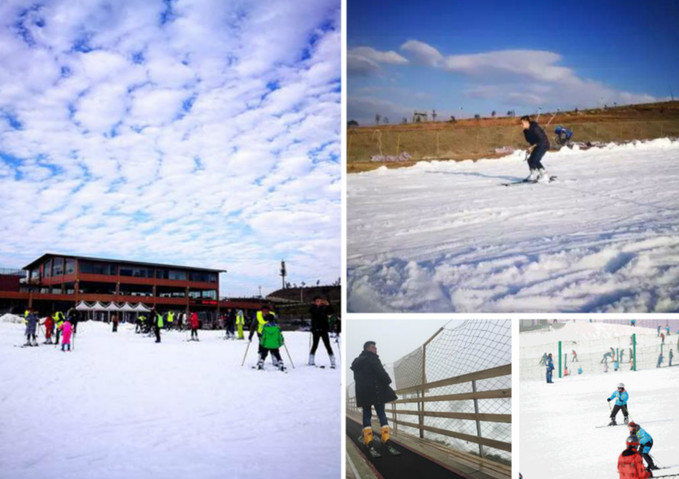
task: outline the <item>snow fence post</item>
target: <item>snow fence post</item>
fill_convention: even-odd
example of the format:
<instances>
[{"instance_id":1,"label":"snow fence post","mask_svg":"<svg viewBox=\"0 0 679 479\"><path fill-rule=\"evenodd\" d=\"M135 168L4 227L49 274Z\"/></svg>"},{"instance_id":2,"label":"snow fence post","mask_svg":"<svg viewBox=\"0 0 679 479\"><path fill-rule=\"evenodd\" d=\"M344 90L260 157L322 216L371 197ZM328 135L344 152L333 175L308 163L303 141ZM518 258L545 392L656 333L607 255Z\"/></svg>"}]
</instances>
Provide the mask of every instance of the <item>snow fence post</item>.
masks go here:
<instances>
[{"instance_id":1,"label":"snow fence post","mask_svg":"<svg viewBox=\"0 0 679 479\"><path fill-rule=\"evenodd\" d=\"M473 401L474 403L474 407L475 413L477 417L476 422L477 436L479 439L482 437L481 430L480 421L478 418L479 411L478 404L478 399L475 397ZM480 442L478 445L479 449L479 454L483 459L484 453L483 446ZM476 385L476 381L472 379L472 390L475 395L477 391Z\"/></svg>"},{"instance_id":2,"label":"snow fence post","mask_svg":"<svg viewBox=\"0 0 679 479\"><path fill-rule=\"evenodd\" d=\"M633 350L633 363L632 370L634 371L638 370L636 368L637 364L636 351L636 335L635 332L632 336Z\"/></svg>"},{"instance_id":3,"label":"snow fence post","mask_svg":"<svg viewBox=\"0 0 679 479\"><path fill-rule=\"evenodd\" d=\"M558 343L558 347L559 367L559 378L562 378L562 343L560 340Z\"/></svg>"}]
</instances>

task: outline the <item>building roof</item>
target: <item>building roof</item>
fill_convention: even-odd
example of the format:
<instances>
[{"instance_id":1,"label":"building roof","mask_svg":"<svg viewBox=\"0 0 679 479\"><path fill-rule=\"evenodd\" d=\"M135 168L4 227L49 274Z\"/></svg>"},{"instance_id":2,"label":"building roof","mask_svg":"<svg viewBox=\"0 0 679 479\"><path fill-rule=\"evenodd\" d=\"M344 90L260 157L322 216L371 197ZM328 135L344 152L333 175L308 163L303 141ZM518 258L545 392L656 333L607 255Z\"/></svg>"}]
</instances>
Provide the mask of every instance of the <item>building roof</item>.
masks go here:
<instances>
[{"instance_id":1,"label":"building roof","mask_svg":"<svg viewBox=\"0 0 679 479\"><path fill-rule=\"evenodd\" d=\"M64 254L50 253L46 253L41 256L22 268L27 270L41 263L49 257L62 257L76 259L112 263L116 263L133 265L144 266L169 268L185 270L214 272L216 273L227 272L226 270L194 267L189 266L154 263L135 261L115 259L91 257Z\"/></svg>"}]
</instances>

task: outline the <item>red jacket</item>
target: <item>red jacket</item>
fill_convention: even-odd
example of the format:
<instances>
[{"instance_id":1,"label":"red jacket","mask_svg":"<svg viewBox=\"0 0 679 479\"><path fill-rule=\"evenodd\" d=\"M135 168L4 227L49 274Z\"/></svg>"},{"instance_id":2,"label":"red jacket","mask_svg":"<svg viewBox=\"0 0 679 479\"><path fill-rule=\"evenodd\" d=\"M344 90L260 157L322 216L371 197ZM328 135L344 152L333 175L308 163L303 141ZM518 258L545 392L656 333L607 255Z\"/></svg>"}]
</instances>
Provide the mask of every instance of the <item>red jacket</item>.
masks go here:
<instances>
[{"instance_id":1,"label":"red jacket","mask_svg":"<svg viewBox=\"0 0 679 479\"><path fill-rule=\"evenodd\" d=\"M195 313L195 312L191 314L190 319L190 326L195 329L199 327L199 319L197 313Z\"/></svg>"},{"instance_id":2,"label":"red jacket","mask_svg":"<svg viewBox=\"0 0 679 479\"><path fill-rule=\"evenodd\" d=\"M645 479L650 477L650 472L645 469L641 456L635 450L627 449L621 453L618 462L618 470L620 479Z\"/></svg>"}]
</instances>

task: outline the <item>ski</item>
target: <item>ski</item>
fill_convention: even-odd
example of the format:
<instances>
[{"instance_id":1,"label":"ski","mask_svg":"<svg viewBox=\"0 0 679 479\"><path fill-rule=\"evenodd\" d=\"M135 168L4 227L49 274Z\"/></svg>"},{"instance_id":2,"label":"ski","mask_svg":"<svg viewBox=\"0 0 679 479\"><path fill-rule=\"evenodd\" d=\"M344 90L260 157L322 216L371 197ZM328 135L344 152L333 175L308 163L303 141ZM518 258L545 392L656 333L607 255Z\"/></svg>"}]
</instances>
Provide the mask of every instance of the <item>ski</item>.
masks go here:
<instances>
[{"instance_id":1,"label":"ski","mask_svg":"<svg viewBox=\"0 0 679 479\"><path fill-rule=\"evenodd\" d=\"M595 428L604 428L608 427L623 426L627 426L627 425L623 423L621 424L611 424L605 425L595 426Z\"/></svg>"},{"instance_id":2,"label":"ski","mask_svg":"<svg viewBox=\"0 0 679 479\"><path fill-rule=\"evenodd\" d=\"M538 181L534 181L524 180L526 179L518 181L512 182L501 183L502 186L509 186L525 184L538 184L542 183ZM558 176L550 176L549 179L549 183L556 181L557 177Z\"/></svg>"},{"instance_id":3,"label":"ski","mask_svg":"<svg viewBox=\"0 0 679 479\"><path fill-rule=\"evenodd\" d=\"M392 441L387 441L386 443L382 443L380 442L381 447L386 450L392 455L397 456L403 454L399 450L395 448L391 442Z\"/></svg>"}]
</instances>

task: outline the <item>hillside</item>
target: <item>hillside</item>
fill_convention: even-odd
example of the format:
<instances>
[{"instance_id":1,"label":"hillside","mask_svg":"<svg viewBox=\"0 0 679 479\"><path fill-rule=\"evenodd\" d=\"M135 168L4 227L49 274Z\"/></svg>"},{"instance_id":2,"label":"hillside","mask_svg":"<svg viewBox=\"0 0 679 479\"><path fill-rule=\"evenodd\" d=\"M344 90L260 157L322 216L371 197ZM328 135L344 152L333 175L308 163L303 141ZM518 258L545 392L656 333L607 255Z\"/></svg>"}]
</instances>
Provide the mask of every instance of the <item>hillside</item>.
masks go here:
<instances>
[{"instance_id":1,"label":"hillside","mask_svg":"<svg viewBox=\"0 0 679 479\"><path fill-rule=\"evenodd\" d=\"M434 159L447 160L458 160L501 157L505 154L496 154L496 148L506 147L523 150L526 146L517 116L477 119L463 119L453 123L442 121L436 122L354 127L347 129L347 167L349 173L371 170L384 164L390 167L409 166L420 160ZM600 109L560 112L552 119L552 113L542 113L540 123L544 125L551 120L547 131L550 138L554 136L554 128L558 125L569 127L574 131L574 140L580 142L622 142L637 139L648 139L679 136L679 101L649 104L631 105ZM411 157L409 161L370 161L373 156L398 156L405 152Z\"/></svg>"}]
</instances>

